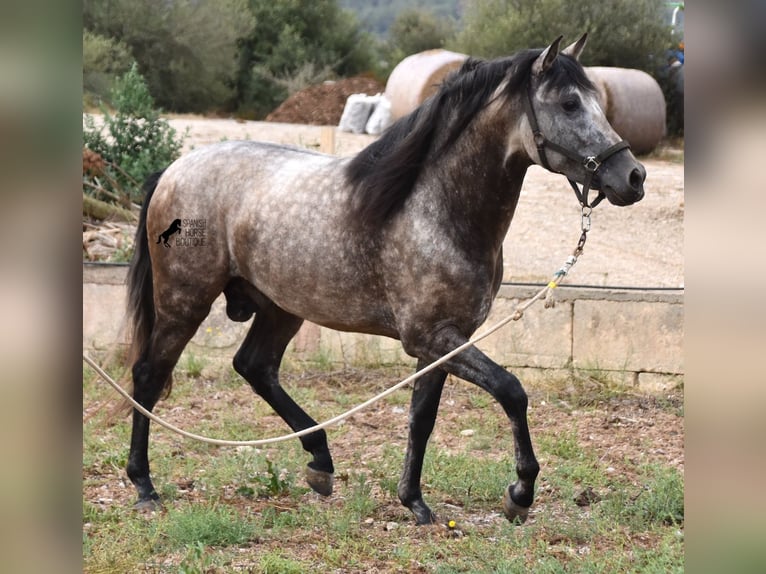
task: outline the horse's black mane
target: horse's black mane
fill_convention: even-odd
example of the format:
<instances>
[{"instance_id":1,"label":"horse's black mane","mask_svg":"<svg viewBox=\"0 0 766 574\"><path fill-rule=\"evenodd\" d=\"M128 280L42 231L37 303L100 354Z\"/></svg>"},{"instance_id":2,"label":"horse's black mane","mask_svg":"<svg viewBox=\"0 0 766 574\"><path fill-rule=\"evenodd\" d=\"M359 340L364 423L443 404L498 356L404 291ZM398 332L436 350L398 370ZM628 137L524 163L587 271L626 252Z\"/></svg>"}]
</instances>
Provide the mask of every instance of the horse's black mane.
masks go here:
<instances>
[{"instance_id":1,"label":"horse's black mane","mask_svg":"<svg viewBox=\"0 0 766 574\"><path fill-rule=\"evenodd\" d=\"M491 95L508 75L509 79L504 95L511 96L524 88L531 72L532 64L543 50L534 49L520 52L512 56L488 61L470 58L459 69L448 76L434 95L412 112L389 127L380 138L361 151L346 167L346 179L353 188L350 217L353 224L369 229L379 227L403 205L413 188L423 165L431 152L444 153L453 144L479 111L489 103ZM591 91L595 89L580 65L571 57L560 55L545 75L547 89L557 89L574 84L583 89ZM447 130L438 150L433 150L436 133L441 130Z\"/></svg>"}]
</instances>

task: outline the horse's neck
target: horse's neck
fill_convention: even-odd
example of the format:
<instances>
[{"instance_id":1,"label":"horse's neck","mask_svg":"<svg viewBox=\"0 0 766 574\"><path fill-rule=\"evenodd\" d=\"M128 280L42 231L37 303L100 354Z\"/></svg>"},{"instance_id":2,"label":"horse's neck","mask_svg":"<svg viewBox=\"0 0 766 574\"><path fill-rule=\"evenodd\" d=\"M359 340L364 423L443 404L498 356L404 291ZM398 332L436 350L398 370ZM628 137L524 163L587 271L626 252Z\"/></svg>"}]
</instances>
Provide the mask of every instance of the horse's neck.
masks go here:
<instances>
[{"instance_id":1,"label":"horse's neck","mask_svg":"<svg viewBox=\"0 0 766 574\"><path fill-rule=\"evenodd\" d=\"M505 132L498 130L494 133L483 130L474 130L468 136L457 141L454 147L435 162L433 172L440 183L440 192L445 199L447 212L471 233L471 241L482 243L484 249L499 249L508 229L516 207L524 177L530 162L524 153L512 151L507 157Z\"/></svg>"}]
</instances>

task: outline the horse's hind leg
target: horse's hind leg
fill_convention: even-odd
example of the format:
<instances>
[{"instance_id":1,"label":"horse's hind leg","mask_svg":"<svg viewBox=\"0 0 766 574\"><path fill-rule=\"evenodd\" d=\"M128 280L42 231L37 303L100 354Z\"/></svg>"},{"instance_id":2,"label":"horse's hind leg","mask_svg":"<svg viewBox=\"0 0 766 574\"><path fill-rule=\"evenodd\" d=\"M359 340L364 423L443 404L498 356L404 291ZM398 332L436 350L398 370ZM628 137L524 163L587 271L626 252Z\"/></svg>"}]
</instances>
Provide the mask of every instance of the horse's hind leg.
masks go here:
<instances>
[{"instance_id":1,"label":"horse's hind leg","mask_svg":"<svg viewBox=\"0 0 766 574\"><path fill-rule=\"evenodd\" d=\"M156 323L146 349L133 366L134 399L146 409L152 411L170 379L174 367L184 348L206 315L207 311L195 315L195 319L175 320L161 317ZM134 408L130 450L127 467L128 476L137 489L138 497L135 507L140 510L155 508L160 501L150 477L148 454L148 445L150 420Z\"/></svg>"},{"instance_id":2,"label":"horse's hind leg","mask_svg":"<svg viewBox=\"0 0 766 574\"><path fill-rule=\"evenodd\" d=\"M403 473L398 485L398 494L402 504L411 510L416 518L417 524L428 524L436 522L436 517L429 507L424 502L420 485L423 461L427 443L434 426L440 399L447 373L437 368L417 379L414 384L409 417L409 436ZM428 364L420 360L417 366L418 371Z\"/></svg>"},{"instance_id":3,"label":"horse's hind leg","mask_svg":"<svg viewBox=\"0 0 766 574\"><path fill-rule=\"evenodd\" d=\"M318 424L285 392L279 383L278 372L282 357L289 342L299 330L303 320L282 310L268 300L259 300L256 316L244 342L236 354L234 360L234 369L247 380L257 394L261 396L285 421L296 432ZM308 463L307 480L312 489L325 497L332 493L334 468L328 445L325 430L320 430L300 437L304 449L313 455L313 460Z\"/></svg>"}]
</instances>

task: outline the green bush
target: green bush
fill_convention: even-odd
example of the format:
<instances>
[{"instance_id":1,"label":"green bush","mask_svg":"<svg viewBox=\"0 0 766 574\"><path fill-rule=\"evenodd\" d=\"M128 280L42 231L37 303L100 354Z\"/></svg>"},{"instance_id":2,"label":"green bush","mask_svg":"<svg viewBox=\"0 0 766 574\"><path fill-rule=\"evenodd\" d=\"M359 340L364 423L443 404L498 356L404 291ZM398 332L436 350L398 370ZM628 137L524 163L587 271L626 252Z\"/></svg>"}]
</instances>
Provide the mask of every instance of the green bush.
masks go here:
<instances>
[{"instance_id":1,"label":"green bush","mask_svg":"<svg viewBox=\"0 0 766 574\"><path fill-rule=\"evenodd\" d=\"M388 41L383 47L383 52L388 67L385 71L387 75L404 57L430 49L444 48L447 43L453 40L456 34L456 23L451 19L434 16L431 12L418 9L406 9L397 15L388 32Z\"/></svg>"},{"instance_id":2,"label":"green bush","mask_svg":"<svg viewBox=\"0 0 766 574\"><path fill-rule=\"evenodd\" d=\"M541 48L549 44L560 34L564 35L564 46L578 39L584 32L588 32L588 43L581 59L584 66L607 66L639 69L655 77L662 87L667 102L667 128L670 135L683 135L683 90L679 91L678 80L674 72L672 77L666 66L666 51L674 43L671 29L666 17L666 3L662 0L615 0L611 2L600 0L581 0L573 11L571 3L564 0L487 0L467 5L462 31L453 42L448 43L448 48L474 56L488 58L508 55L525 48Z\"/></svg>"},{"instance_id":3,"label":"green bush","mask_svg":"<svg viewBox=\"0 0 766 574\"><path fill-rule=\"evenodd\" d=\"M95 103L108 98L115 79L118 75L123 74L129 70L133 60L129 48L123 43L113 38L108 38L83 29L83 93L89 104Z\"/></svg>"},{"instance_id":4,"label":"green bush","mask_svg":"<svg viewBox=\"0 0 766 574\"><path fill-rule=\"evenodd\" d=\"M234 106L240 115L260 120L280 104L292 90L301 88L301 77L309 84L335 77L345 77L369 70L373 62L370 40L361 30L353 14L341 9L335 0L316 0L310 3L293 0L282 2L270 0L250 0L249 8L256 25L249 34L238 42L238 68L234 84L235 93Z\"/></svg>"},{"instance_id":5,"label":"green bush","mask_svg":"<svg viewBox=\"0 0 766 574\"><path fill-rule=\"evenodd\" d=\"M670 28L664 21L664 0L615 0L611 2L600 0L581 0L574 11L571 3L564 0L486 0L469 4L464 19L464 26L452 48L477 57L494 57L511 54L521 49L546 46L560 34L564 35L566 44L576 41L584 32L589 32L588 45L583 55L583 65L616 66L640 69L652 73L654 59L665 51L671 42Z\"/></svg>"},{"instance_id":6,"label":"green bush","mask_svg":"<svg viewBox=\"0 0 766 574\"><path fill-rule=\"evenodd\" d=\"M85 174L84 191L92 195L100 188L105 188L107 199L120 202L125 199L140 201L142 183L150 174L164 168L179 156L183 143L184 136L178 137L176 131L160 115L160 110L155 108L153 99L143 78L134 63L128 72L116 80L110 97L115 109L113 114L102 105L103 123L99 126L93 116L86 116L83 137L85 147L100 155L105 163L100 179L98 174Z\"/></svg>"},{"instance_id":7,"label":"green bush","mask_svg":"<svg viewBox=\"0 0 766 574\"><path fill-rule=\"evenodd\" d=\"M237 67L238 41L250 33L254 23L248 9L248 0L108 0L83 0L83 24L86 29L105 37L117 39L129 48L141 71L154 99L164 110L199 113L226 108L233 96L233 82Z\"/></svg>"}]
</instances>

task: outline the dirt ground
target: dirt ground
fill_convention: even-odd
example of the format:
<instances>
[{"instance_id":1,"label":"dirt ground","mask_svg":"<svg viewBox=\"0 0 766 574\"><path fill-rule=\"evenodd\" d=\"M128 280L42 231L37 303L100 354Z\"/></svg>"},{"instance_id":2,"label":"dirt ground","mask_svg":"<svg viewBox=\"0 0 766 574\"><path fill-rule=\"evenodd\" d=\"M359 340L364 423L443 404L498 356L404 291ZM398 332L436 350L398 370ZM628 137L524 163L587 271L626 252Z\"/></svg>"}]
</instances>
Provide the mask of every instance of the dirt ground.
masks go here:
<instances>
[{"instance_id":1,"label":"dirt ground","mask_svg":"<svg viewBox=\"0 0 766 574\"><path fill-rule=\"evenodd\" d=\"M678 288L684 286L684 173L682 149L667 144L648 157L640 158L647 170L646 197L631 207L619 208L604 202L592 213L592 226L584 253L570 274L567 282L586 285ZM564 176L549 173L538 166L532 166L527 173L518 207L504 246L505 281L546 281L564 262L575 246L580 234L580 207ZM169 122L181 133L187 133L184 150L224 140L247 139L319 147L324 133L333 132L335 153L345 156L354 154L374 140L374 136L343 133L336 129L321 126L204 118L192 116L174 116Z\"/></svg>"},{"instance_id":2,"label":"dirt ground","mask_svg":"<svg viewBox=\"0 0 766 574\"><path fill-rule=\"evenodd\" d=\"M529 398L528 418L532 437L565 435L574 432L582 448L598 452L605 471L639 486L640 480L635 471L643 465L658 464L684 472L684 442L683 391L675 390L658 397L625 393L610 397L599 392L596 385L571 394L560 387L554 393L540 385L527 385ZM352 461L359 460L358 453L363 453L361 464L373 464L380 459L385 448L396 447L404 451L408 432L408 407L382 401L356 414L342 423L343 434L330 442L336 465L336 475L341 478L354 470ZM260 400L245 383L237 388L223 388L217 378L203 378L179 383L199 387L198 396L205 398L180 406L178 397L159 404L163 415L169 422L187 430L195 430L203 420L217 420L226 409L236 408L238 419L252 422L264 436L277 436L286 432L285 424L275 413L259 416ZM402 368L348 369L331 372L282 373L282 382L287 390L310 387L314 390L318 402L332 402L333 398L352 389L358 392L361 384L369 395L388 387L404 373ZM460 452L467 448L466 422L476 410L471 391L462 381L449 377L442 397L437 423L430 440L430 449ZM135 500L135 490L126 478L124 469L105 464L83 470L84 499L100 506L129 508ZM533 513L546 509L546 499L552 494L545 475L555 472L544 455L540 460L543 472ZM83 406L83 420L101 416L102 403L95 401ZM156 428L152 440L182 445L183 439ZM396 500L381 502L386 507L377 514L407 514ZM499 407L488 400L486 416L505 420ZM511 437L503 434L504 449L496 450L496 456L506 458L510 456ZM182 498L193 500L204 495L190 489ZM282 445L278 444L266 449L273 450L277 459Z\"/></svg>"}]
</instances>

